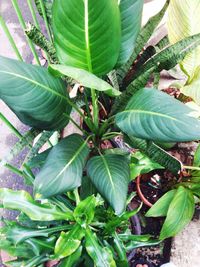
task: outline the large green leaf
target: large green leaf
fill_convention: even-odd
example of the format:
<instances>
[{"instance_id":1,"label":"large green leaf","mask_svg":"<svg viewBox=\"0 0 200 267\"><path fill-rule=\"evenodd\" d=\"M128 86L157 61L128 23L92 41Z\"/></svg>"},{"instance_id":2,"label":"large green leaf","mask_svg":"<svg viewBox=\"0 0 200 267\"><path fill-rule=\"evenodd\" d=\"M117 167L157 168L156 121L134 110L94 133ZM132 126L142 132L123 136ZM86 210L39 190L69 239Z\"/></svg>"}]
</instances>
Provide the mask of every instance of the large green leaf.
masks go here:
<instances>
[{"instance_id":1,"label":"large green leaf","mask_svg":"<svg viewBox=\"0 0 200 267\"><path fill-rule=\"evenodd\" d=\"M81 185L82 174L85 161L89 152L87 145L87 139L85 142L79 134L74 134L67 137L60 142L55 146L51 150L44 165L39 173L36 177L34 184L34 189L37 194L37 198L48 198L48 197L69 191L71 191Z\"/></svg>"},{"instance_id":2,"label":"large green leaf","mask_svg":"<svg viewBox=\"0 0 200 267\"><path fill-rule=\"evenodd\" d=\"M56 243L55 250L55 258L62 258L67 257L73 254L79 247L81 243L81 241L84 236L84 231L79 224L75 224L71 230L67 233L62 232L59 238Z\"/></svg>"},{"instance_id":3,"label":"large green leaf","mask_svg":"<svg viewBox=\"0 0 200 267\"><path fill-rule=\"evenodd\" d=\"M72 78L80 83L84 86L87 87L100 91L102 91L111 96L119 96L120 94L120 92L109 84L88 71L73 67L62 65L51 65L49 68L50 72L55 75L61 76L63 75L68 76Z\"/></svg>"},{"instance_id":4,"label":"large green leaf","mask_svg":"<svg viewBox=\"0 0 200 267\"><path fill-rule=\"evenodd\" d=\"M193 195L191 191L181 186L180 186L177 191L170 205L168 210L166 219L163 226L160 235L160 240L170 237L174 236L180 232L191 220L193 216L195 208L194 196Z\"/></svg>"},{"instance_id":5,"label":"large green leaf","mask_svg":"<svg viewBox=\"0 0 200 267\"><path fill-rule=\"evenodd\" d=\"M160 198L149 210L146 214L147 217L161 217L166 216L170 205L177 191L176 189L169 191Z\"/></svg>"},{"instance_id":6,"label":"large green leaf","mask_svg":"<svg viewBox=\"0 0 200 267\"><path fill-rule=\"evenodd\" d=\"M109 155L103 155L94 157L89 160L87 167L88 174L96 188L101 193L114 209L117 214L121 214L125 208L127 195L130 172L127 158L125 156L108 154Z\"/></svg>"},{"instance_id":7,"label":"large green leaf","mask_svg":"<svg viewBox=\"0 0 200 267\"><path fill-rule=\"evenodd\" d=\"M0 200L2 203L3 208L8 209L18 210L24 213L31 219L37 221L45 221L62 220L66 220L70 219L73 220L73 215L71 211L65 212L61 210L57 207L55 205L45 204L39 204L38 202L34 201L30 194L24 191L15 191L8 189L0 189Z\"/></svg>"},{"instance_id":8,"label":"large green leaf","mask_svg":"<svg viewBox=\"0 0 200 267\"><path fill-rule=\"evenodd\" d=\"M82 247L80 246L75 252L66 258L62 260L58 267L74 267L75 265L79 260L81 256L82 252Z\"/></svg>"},{"instance_id":9,"label":"large green leaf","mask_svg":"<svg viewBox=\"0 0 200 267\"><path fill-rule=\"evenodd\" d=\"M200 121L197 119L192 117L192 110L188 107L175 99L164 93L152 88L144 88L139 91L132 97L127 106L126 110L116 115L116 122L118 127L123 131L129 135L132 135L139 138L161 142L176 142L196 140L200 139Z\"/></svg>"},{"instance_id":10,"label":"large green leaf","mask_svg":"<svg viewBox=\"0 0 200 267\"><path fill-rule=\"evenodd\" d=\"M58 57L61 63L67 65L87 70L97 75L103 75L112 70L116 63L119 55L121 36L121 31L120 14L118 4L116 0L103 0L99 1L93 0L55 0L53 8L53 26L55 45Z\"/></svg>"},{"instance_id":11,"label":"large green leaf","mask_svg":"<svg viewBox=\"0 0 200 267\"><path fill-rule=\"evenodd\" d=\"M120 54L118 60L117 65L121 65L127 62L131 55L133 51L135 44L135 42L141 27L142 14L143 8L143 4L144 4L143 0L121 0L119 4L121 16L121 20L122 36Z\"/></svg>"},{"instance_id":12,"label":"large green leaf","mask_svg":"<svg viewBox=\"0 0 200 267\"><path fill-rule=\"evenodd\" d=\"M100 245L97 237L95 233L91 233L93 232L88 228L86 230L86 242L85 244L87 252L94 262L97 267L116 267L116 264L113 258L112 253L109 248L103 247Z\"/></svg>"},{"instance_id":13,"label":"large green leaf","mask_svg":"<svg viewBox=\"0 0 200 267\"><path fill-rule=\"evenodd\" d=\"M121 214L124 211L127 197L128 185L130 178L130 171L128 161L126 157L119 155L109 154L107 155L103 155L94 157L89 160L87 167L88 174L97 189L105 198L114 209L117 215Z\"/></svg>"},{"instance_id":14,"label":"large green leaf","mask_svg":"<svg viewBox=\"0 0 200 267\"><path fill-rule=\"evenodd\" d=\"M200 22L199 18L200 8L200 4L199 0L171 0L169 5L168 14L167 27L168 25L168 34L170 42L173 44L187 37L195 34L200 33ZM181 64L183 70L191 79L195 72L196 67L200 65L200 46L187 55Z\"/></svg>"},{"instance_id":15,"label":"large green leaf","mask_svg":"<svg viewBox=\"0 0 200 267\"><path fill-rule=\"evenodd\" d=\"M68 230L72 227L68 225L55 227L43 229L39 229L29 228L22 226L14 222L10 225L10 224L0 229L0 233L6 234L6 238L10 241L16 245L26 240L27 239L35 237L48 237L54 233L66 230Z\"/></svg>"},{"instance_id":16,"label":"large green leaf","mask_svg":"<svg viewBox=\"0 0 200 267\"><path fill-rule=\"evenodd\" d=\"M67 103L67 95L64 84L61 80L54 77L44 68L37 66L30 65L25 63L3 57L0 57L0 98L12 109L22 122L36 128L48 130L60 129L66 125L68 121L62 113L70 113L71 109Z\"/></svg>"}]
</instances>

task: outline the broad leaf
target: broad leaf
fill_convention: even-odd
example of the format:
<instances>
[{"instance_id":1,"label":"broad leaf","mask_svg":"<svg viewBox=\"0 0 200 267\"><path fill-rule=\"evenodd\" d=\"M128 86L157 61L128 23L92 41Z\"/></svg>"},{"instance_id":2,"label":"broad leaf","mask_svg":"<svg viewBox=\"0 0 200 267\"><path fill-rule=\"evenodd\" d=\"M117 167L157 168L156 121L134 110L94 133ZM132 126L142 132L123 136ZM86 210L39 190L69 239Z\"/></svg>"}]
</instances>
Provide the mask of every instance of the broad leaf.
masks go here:
<instances>
[{"instance_id":1,"label":"broad leaf","mask_svg":"<svg viewBox=\"0 0 200 267\"><path fill-rule=\"evenodd\" d=\"M130 166L131 174L131 179L134 179L139 175L143 174L148 173L153 170L158 169L163 169L163 167L159 164L155 162L148 157L146 156L140 152L135 152L131 157L131 162Z\"/></svg>"},{"instance_id":2,"label":"broad leaf","mask_svg":"<svg viewBox=\"0 0 200 267\"><path fill-rule=\"evenodd\" d=\"M70 113L71 109L68 104L68 98L64 84L61 80L54 77L44 68L37 66L31 65L21 62L3 57L0 57L0 98L12 109L22 122L38 129L53 130L62 128L69 122L63 114L64 113Z\"/></svg>"},{"instance_id":3,"label":"broad leaf","mask_svg":"<svg viewBox=\"0 0 200 267\"><path fill-rule=\"evenodd\" d=\"M75 265L79 260L81 256L82 252L82 247L80 246L75 252L66 258L62 260L60 264L59 263L58 267L74 267Z\"/></svg>"},{"instance_id":4,"label":"broad leaf","mask_svg":"<svg viewBox=\"0 0 200 267\"><path fill-rule=\"evenodd\" d=\"M3 208L7 209L18 210L24 213L31 219L37 221L43 221L64 220L69 220L69 219L73 220L73 215L71 211L65 212L61 211L59 208L54 205L46 204L39 204L38 202L34 201L30 194L24 191L13 191L9 189L0 189L0 200L2 203Z\"/></svg>"},{"instance_id":5,"label":"broad leaf","mask_svg":"<svg viewBox=\"0 0 200 267\"><path fill-rule=\"evenodd\" d=\"M113 208L118 215L123 212L125 208L127 195L130 172L127 158L123 156L117 155L107 154L109 155L103 155L94 157L89 160L87 167L88 174L97 189L105 198Z\"/></svg>"},{"instance_id":6,"label":"broad leaf","mask_svg":"<svg viewBox=\"0 0 200 267\"><path fill-rule=\"evenodd\" d=\"M194 157L193 166L198 167L200 167L200 146L199 144L195 152Z\"/></svg>"},{"instance_id":7,"label":"broad leaf","mask_svg":"<svg viewBox=\"0 0 200 267\"><path fill-rule=\"evenodd\" d=\"M120 94L120 92L109 84L103 80L99 78L93 74L85 70L73 67L62 65L51 65L49 68L50 72L54 75L58 76L62 76L64 75L72 78L78 82L82 85L86 87L94 89L100 91L104 92L109 95L112 96L119 96Z\"/></svg>"},{"instance_id":8,"label":"broad leaf","mask_svg":"<svg viewBox=\"0 0 200 267\"><path fill-rule=\"evenodd\" d=\"M92 231L88 228L86 231L86 242L85 244L87 252L94 262L97 267L116 267L116 264L113 258L112 253L109 248L103 247L100 245L97 237L96 234L92 233Z\"/></svg>"},{"instance_id":9,"label":"broad leaf","mask_svg":"<svg viewBox=\"0 0 200 267\"><path fill-rule=\"evenodd\" d=\"M120 48L121 34L120 14L118 4L116 0L109 0L111 1L103 0L99 1L93 0L84 0L86 1L78 0L55 0L53 8L53 27L55 42L58 58L62 64L84 69L97 75L103 75L112 70L116 63L118 58Z\"/></svg>"},{"instance_id":10,"label":"broad leaf","mask_svg":"<svg viewBox=\"0 0 200 267\"><path fill-rule=\"evenodd\" d=\"M87 198L79 203L77 207L75 208L74 213L74 217L78 224L79 224L83 227L92 222L94 217L96 204L96 200L94 196L91 196Z\"/></svg>"},{"instance_id":11,"label":"broad leaf","mask_svg":"<svg viewBox=\"0 0 200 267\"><path fill-rule=\"evenodd\" d=\"M22 258L22 257L26 259L26 258L29 259L30 257L34 257L34 253L33 252L27 244L21 244L21 245L16 247L15 245L14 245L9 241L2 237L1 236L0 248L1 250L6 252L11 256Z\"/></svg>"},{"instance_id":12,"label":"broad leaf","mask_svg":"<svg viewBox=\"0 0 200 267\"><path fill-rule=\"evenodd\" d=\"M57 145L53 147L49 154L45 163L40 172L36 177L34 184L34 188L38 198L48 198L48 197L69 191L71 191L79 186L80 186L84 164L89 152L87 145L87 139L85 142L79 134L73 134L60 141Z\"/></svg>"},{"instance_id":13,"label":"broad leaf","mask_svg":"<svg viewBox=\"0 0 200 267\"><path fill-rule=\"evenodd\" d=\"M84 176L83 178L82 176L82 181L80 191L80 195L82 200L83 200L92 195L94 195L98 192L97 191L93 184L88 176Z\"/></svg>"},{"instance_id":14,"label":"broad leaf","mask_svg":"<svg viewBox=\"0 0 200 267\"><path fill-rule=\"evenodd\" d=\"M147 217L161 217L166 216L170 205L177 191L176 189L172 190L171 190L164 194L149 210L146 214Z\"/></svg>"},{"instance_id":15,"label":"broad leaf","mask_svg":"<svg viewBox=\"0 0 200 267\"><path fill-rule=\"evenodd\" d=\"M168 210L166 219L163 226L160 234L160 238L161 240L174 236L180 232L191 220L193 216L195 208L194 196L193 196L192 192L187 189L183 188L185 187L180 186L177 191L170 205Z\"/></svg>"},{"instance_id":16,"label":"broad leaf","mask_svg":"<svg viewBox=\"0 0 200 267\"><path fill-rule=\"evenodd\" d=\"M11 225L5 226L4 227L0 229L0 232L6 234L7 239L16 245L26 240L27 239L35 237L48 237L54 233L61 231L68 230L72 227L68 225L55 227L43 229L39 229L29 228L22 226L18 225L17 223L13 222Z\"/></svg>"},{"instance_id":17,"label":"broad leaf","mask_svg":"<svg viewBox=\"0 0 200 267\"><path fill-rule=\"evenodd\" d=\"M199 0L171 0L169 5L167 25L168 29L168 36L171 44L173 44L187 37L195 34L200 33L200 22L199 18L200 8L200 4ZM192 78L195 72L196 67L200 65L200 46L194 50L186 56L184 60L181 62L181 66L184 72L191 78Z\"/></svg>"},{"instance_id":18,"label":"broad leaf","mask_svg":"<svg viewBox=\"0 0 200 267\"><path fill-rule=\"evenodd\" d=\"M57 237L56 236L52 236L48 238L30 238L26 240L25 241L24 243L28 245L32 250L36 256L38 256L46 254L52 254L54 250L55 245Z\"/></svg>"},{"instance_id":19,"label":"broad leaf","mask_svg":"<svg viewBox=\"0 0 200 267\"><path fill-rule=\"evenodd\" d=\"M200 120L192 117L192 110L185 105L173 98L166 94L155 89L145 88L142 89L134 95L129 102L126 108L126 110L116 115L116 122L118 127L127 134L140 138L154 141L163 142L180 142L187 141L196 140L200 139Z\"/></svg>"},{"instance_id":20,"label":"broad leaf","mask_svg":"<svg viewBox=\"0 0 200 267\"><path fill-rule=\"evenodd\" d=\"M135 44L136 39L141 27L142 14L143 8L143 0L121 0L119 4L120 11L121 15L121 20L122 36L120 54L118 60L117 65L121 65L127 62L131 55L133 51Z\"/></svg>"},{"instance_id":21,"label":"broad leaf","mask_svg":"<svg viewBox=\"0 0 200 267\"><path fill-rule=\"evenodd\" d=\"M84 231L79 224L75 224L71 230L67 233L62 232L59 238L56 243L55 250L55 258L59 258L59 259L67 257L73 254L79 247L81 243L81 241L84 236Z\"/></svg>"}]
</instances>

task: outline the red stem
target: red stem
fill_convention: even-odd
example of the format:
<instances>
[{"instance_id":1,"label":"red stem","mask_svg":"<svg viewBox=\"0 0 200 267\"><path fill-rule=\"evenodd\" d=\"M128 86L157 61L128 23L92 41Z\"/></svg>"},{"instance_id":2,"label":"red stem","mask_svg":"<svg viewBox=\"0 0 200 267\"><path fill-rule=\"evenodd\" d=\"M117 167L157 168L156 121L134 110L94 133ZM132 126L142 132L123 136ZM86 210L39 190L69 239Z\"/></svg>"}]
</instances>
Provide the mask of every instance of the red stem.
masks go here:
<instances>
[{"instance_id":1,"label":"red stem","mask_svg":"<svg viewBox=\"0 0 200 267\"><path fill-rule=\"evenodd\" d=\"M143 194L140 187L140 182L141 176L138 176L136 180L136 182L137 192L140 198L144 204L150 207L151 207L154 205L148 201Z\"/></svg>"}]
</instances>

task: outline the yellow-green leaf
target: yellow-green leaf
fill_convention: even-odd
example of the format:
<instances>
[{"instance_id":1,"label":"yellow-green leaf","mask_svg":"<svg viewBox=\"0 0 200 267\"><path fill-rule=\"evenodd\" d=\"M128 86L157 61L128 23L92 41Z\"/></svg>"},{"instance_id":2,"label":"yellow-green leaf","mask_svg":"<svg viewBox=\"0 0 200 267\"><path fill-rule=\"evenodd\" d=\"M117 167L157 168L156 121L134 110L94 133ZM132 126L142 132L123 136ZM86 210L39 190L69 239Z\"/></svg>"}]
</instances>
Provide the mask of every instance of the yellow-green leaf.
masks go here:
<instances>
[{"instance_id":1,"label":"yellow-green leaf","mask_svg":"<svg viewBox=\"0 0 200 267\"><path fill-rule=\"evenodd\" d=\"M170 43L174 44L175 43L187 37L195 34L200 33L200 21L199 17L200 11L200 0L171 0L169 5L168 14L168 18L167 22L168 32ZM200 47L199 47L187 55L181 64L183 70L191 79L195 72L197 66L200 65Z\"/></svg>"}]
</instances>

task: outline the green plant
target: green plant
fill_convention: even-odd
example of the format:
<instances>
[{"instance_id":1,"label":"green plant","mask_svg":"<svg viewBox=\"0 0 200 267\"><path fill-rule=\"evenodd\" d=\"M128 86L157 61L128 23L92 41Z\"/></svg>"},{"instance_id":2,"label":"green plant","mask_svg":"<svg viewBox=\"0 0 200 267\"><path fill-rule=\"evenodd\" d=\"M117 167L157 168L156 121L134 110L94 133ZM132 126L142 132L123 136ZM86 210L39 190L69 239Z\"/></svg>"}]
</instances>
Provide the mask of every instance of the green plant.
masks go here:
<instances>
[{"instance_id":1,"label":"green plant","mask_svg":"<svg viewBox=\"0 0 200 267\"><path fill-rule=\"evenodd\" d=\"M128 183L136 176L154 169L166 168L177 174L182 168L182 164L155 143L192 141L200 139L200 121L192 116L192 110L181 102L154 88L145 88L147 82L152 74L157 74L164 69L169 70L179 63L200 44L200 34L191 36L147 57L144 51L135 65L135 60L149 39L162 18L168 6L168 1L159 14L155 16L140 30L143 1L137 0L122 0L118 2L114 0L75 0L55 0L51 11L51 1L35 1L44 20L50 37L48 41L39 30L37 25L25 29L29 42L33 46L32 41L46 51L49 62L48 70L43 67L31 65L11 59L0 57L0 97L15 113L21 121L40 132L39 140L32 146L33 135L31 140L19 135L20 141L8 157L1 161L1 164L23 177L28 184L32 184L34 189L34 198L22 191L0 189L0 196L2 207L22 211L17 223L5 222L6 226L2 230L1 248L18 257L19 261L11 262L9 266L20 266L25 261L25 266L39 266L49 259L62 259L60 266L129 266L125 253L135 247L147 244L158 244L158 240L152 240L150 236L132 236L128 226L128 219L138 211L127 212L127 198L132 199L132 195L128 195ZM20 170L10 164L10 157L17 154L25 146L31 147L28 155ZM58 132L62 135L63 130L70 121L82 134L72 134L64 138L58 138ZM73 87L77 83L81 84L74 98L70 97L67 85ZM125 145L120 149L114 138L119 136ZM44 153L38 153L40 149L48 141L49 147ZM142 153L133 155L129 146L139 149ZM177 194L183 195L182 191L191 192L182 186L177 189ZM17 134L17 130L3 117L8 126ZM105 141L109 142L112 149L105 149ZM39 167L39 173L34 175L34 167ZM79 116L79 124L74 119L74 114ZM188 192L188 205L193 203ZM182 216L187 216L187 222L191 217L191 212ZM17 3L13 1L18 12ZM145 168L141 167L143 159ZM28 228L24 224L28 224L32 228ZM29 245L33 248L31 254ZM131 15L134 10L135 16Z\"/></svg>"}]
</instances>

